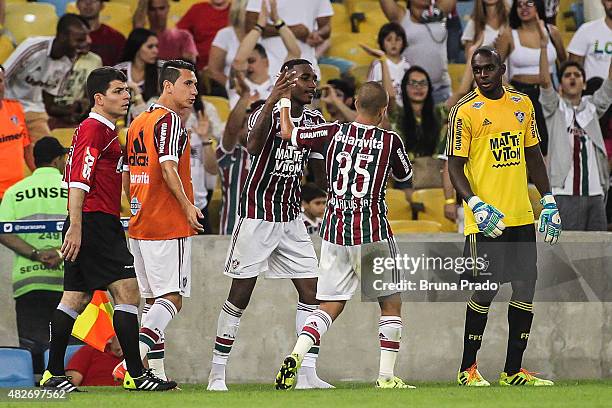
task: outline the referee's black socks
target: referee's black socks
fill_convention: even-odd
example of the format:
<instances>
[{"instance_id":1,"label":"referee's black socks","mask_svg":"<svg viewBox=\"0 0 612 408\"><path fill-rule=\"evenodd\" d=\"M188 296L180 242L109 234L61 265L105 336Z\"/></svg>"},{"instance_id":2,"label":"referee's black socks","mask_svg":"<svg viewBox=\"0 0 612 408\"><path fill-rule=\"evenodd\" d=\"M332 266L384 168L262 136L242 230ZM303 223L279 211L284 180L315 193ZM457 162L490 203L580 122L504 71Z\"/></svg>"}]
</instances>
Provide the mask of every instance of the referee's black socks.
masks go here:
<instances>
[{"instance_id":1,"label":"referee's black socks","mask_svg":"<svg viewBox=\"0 0 612 408\"><path fill-rule=\"evenodd\" d=\"M513 300L509 302L508 311L509 335L508 339L506 360L504 370L509 375L513 375L520 370L522 361L523 354L527 346L531 326L533 318L533 303L522 302Z\"/></svg>"},{"instance_id":2,"label":"referee's black socks","mask_svg":"<svg viewBox=\"0 0 612 408\"><path fill-rule=\"evenodd\" d=\"M114 306L113 325L124 355L128 371L133 378L138 377L143 374L143 366L139 348L139 334L138 311L137 306L125 304L119 304Z\"/></svg>"},{"instance_id":3,"label":"referee's black socks","mask_svg":"<svg viewBox=\"0 0 612 408\"><path fill-rule=\"evenodd\" d=\"M47 369L52 375L59 376L65 375L64 366L64 361L66 349L70 338L75 321L78 316L77 312L69 307L60 303L54 311L50 325L50 334L49 359Z\"/></svg>"},{"instance_id":4,"label":"referee's black socks","mask_svg":"<svg viewBox=\"0 0 612 408\"><path fill-rule=\"evenodd\" d=\"M482 338L486 325L490 303L478 303L471 299L467 302L464 337L464 349L460 371L464 371L471 367L476 361L477 352L480 348L482 342Z\"/></svg>"}]
</instances>

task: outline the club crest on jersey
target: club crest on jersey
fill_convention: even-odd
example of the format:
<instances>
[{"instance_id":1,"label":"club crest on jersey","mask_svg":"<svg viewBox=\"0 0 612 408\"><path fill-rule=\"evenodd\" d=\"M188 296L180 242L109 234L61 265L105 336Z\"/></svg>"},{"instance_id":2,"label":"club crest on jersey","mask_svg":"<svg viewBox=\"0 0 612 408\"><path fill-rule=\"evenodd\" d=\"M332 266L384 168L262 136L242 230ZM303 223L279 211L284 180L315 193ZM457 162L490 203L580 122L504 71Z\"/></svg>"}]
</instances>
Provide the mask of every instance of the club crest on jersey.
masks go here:
<instances>
[{"instance_id":1,"label":"club crest on jersey","mask_svg":"<svg viewBox=\"0 0 612 408\"><path fill-rule=\"evenodd\" d=\"M130 202L130 211L133 216L134 216L139 212L141 208L141 204L137 198L138 197L133 197Z\"/></svg>"},{"instance_id":2,"label":"club crest on jersey","mask_svg":"<svg viewBox=\"0 0 612 408\"><path fill-rule=\"evenodd\" d=\"M521 111L515 111L514 114L518 121L522 124L525 118L525 113Z\"/></svg>"},{"instance_id":3,"label":"club crest on jersey","mask_svg":"<svg viewBox=\"0 0 612 408\"><path fill-rule=\"evenodd\" d=\"M477 101L472 104L472 108L477 109L479 109L483 107L484 106L484 102L482 101Z\"/></svg>"},{"instance_id":4,"label":"club crest on jersey","mask_svg":"<svg viewBox=\"0 0 612 408\"><path fill-rule=\"evenodd\" d=\"M523 99L519 96L511 96L510 98L513 102L517 103L521 101Z\"/></svg>"},{"instance_id":5,"label":"club crest on jersey","mask_svg":"<svg viewBox=\"0 0 612 408\"><path fill-rule=\"evenodd\" d=\"M231 267L234 271L235 270L239 267L240 263L241 262L237 259L233 259L231 262Z\"/></svg>"}]
</instances>

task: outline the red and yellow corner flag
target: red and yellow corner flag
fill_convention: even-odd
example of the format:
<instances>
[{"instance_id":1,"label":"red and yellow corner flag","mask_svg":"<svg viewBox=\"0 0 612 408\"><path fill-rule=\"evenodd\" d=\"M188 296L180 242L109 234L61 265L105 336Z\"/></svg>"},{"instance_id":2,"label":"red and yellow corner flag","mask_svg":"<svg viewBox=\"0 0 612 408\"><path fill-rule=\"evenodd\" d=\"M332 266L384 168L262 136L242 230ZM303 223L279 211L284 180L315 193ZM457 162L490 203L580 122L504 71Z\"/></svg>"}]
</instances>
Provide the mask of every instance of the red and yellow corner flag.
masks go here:
<instances>
[{"instance_id":1,"label":"red and yellow corner flag","mask_svg":"<svg viewBox=\"0 0 612 408\"><path fill-rule=\"evenodd\" d=\"M109 339L115 335L112 322L113 312L113 308L108 297L106 291L95 291L91 301L83 312L77 318L73 328L72 335L100 351L103 352Z\"/></svg>"}]
</instances>

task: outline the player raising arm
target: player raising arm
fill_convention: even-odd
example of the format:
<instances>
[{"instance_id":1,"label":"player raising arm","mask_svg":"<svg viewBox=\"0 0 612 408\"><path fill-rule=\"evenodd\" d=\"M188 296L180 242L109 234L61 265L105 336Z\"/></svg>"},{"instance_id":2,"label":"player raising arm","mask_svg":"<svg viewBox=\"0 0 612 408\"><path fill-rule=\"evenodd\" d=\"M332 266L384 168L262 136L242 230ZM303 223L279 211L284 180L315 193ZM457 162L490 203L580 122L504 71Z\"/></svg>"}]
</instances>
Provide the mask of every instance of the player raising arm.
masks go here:
<instances>
[{"instance_id":1,"label":"player raising arm","mask_svg":"<svg viewBox=\"0 0 612 408\"><path fill-rule=\"evenodd\" d=\"M326 157L326 171L328 179L328 200L320 233L322 238L321 254L317 287L317 298L320 302L319 309L308 316L292 353L286 357L277 375L276 389L287 389L292 388L306 352L316 344L343 310L346 303L353 295L359 284L358 274L361 269L361 248L367 246L375 248L393 259L398 252L388 220L385 199L386 183L390 173L399 181L407 181L411 176L411 166L402 141L397 134L377 127L385 116L389 98L384 88L376 82L368 82L361 87L356 100L357 116L355 122L342 124L336 122L312 127L294 127L289 114L292 102L286 98L281 99L281 134L283 139L288 140L297 148L305 148L320 152ZM380 359L379 373L376 388L413 388L394 375L394 367L400 344L402 326L401 313L401 300L399 291L375 291L371 297L378 298L381 309L381 316L379 321ZM382 282L395 283L400 282L400 273L393 267L384 278ZM368 290L363 295L372 295Z\"/></svg>"},{"instance_id":2,"label":"player raising arm","mask_svg":"<svg viewBox=\"0 0 612 408\"><path fill-rule=\"evenodd\" d=\"M523 353L526 348L533 317L532 309L537 275L536 261L537 257L533 212L528 195L527 172L543 197L539 229L550 244L557 243L561 230L561 221L551 190L539 144L539 137L533 105L526 95L501 85L505 68L497 51L489 47L480 47L474 52L471 62L477 89L469 93L456 104L450 112L446 153L449 159L449 172L454 187L464 199L466 240L463 257L475 259L486 257L489 263L486 272L476 269L460 277L473 283L494 283L493 287L511 281L512 295L508 310L509 334L505 367L499 379L500 385L552 385L551 381L537 378L521 367ZM467 305L465 325L463 358L458 375L459 384L467 386L489 386L477 370L476 355L480 347L490 305L498 290L475 290Z\"/></svg>"}]
</instances>

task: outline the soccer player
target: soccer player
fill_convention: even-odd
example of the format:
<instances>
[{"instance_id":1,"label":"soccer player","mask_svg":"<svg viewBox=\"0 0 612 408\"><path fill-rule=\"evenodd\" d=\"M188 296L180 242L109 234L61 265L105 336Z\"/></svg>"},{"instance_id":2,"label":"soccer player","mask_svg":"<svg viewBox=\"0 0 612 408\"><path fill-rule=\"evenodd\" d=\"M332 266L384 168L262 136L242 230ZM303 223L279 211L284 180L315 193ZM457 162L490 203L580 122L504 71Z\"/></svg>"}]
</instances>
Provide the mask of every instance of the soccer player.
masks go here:
<instances>
[{"instance_id":1,"label":"soccer player","mask_svg":"<svg viewBox=\"0 0 612 408\"><path fill-rule=\"evenodd\" d=\"M552 381L538 378L521 367L523 353L527 346L533 315L533 300L537 275L536 259L537 255L533 212L528 196L527 173L541 194L543 208L539 222L539 231L545 234L545 241L553 244L557 242L561 231L561 220L550 186L539 144L539 137L533 106L526 94L501 86L505 68L497 51L489 47L480 47L474 52L471 62L477 89L468 94L453 107L450 114L446 152L449 158L449 172L454 187L464 199L466 238L464 256L471 259L486 258L489 264L486 270L475 269L461 278L476 283L492 282L496 284L511 282L512 296L508 308L509 333L505 366L499 380L500 385L553 385ZM459 384L467 386L490 386L477 369L476 356L481 344L490 305L498 290L475 290L467 304L466 313L463 356L458 376Z\"/></svg>"},{"instance_id":2,"label":"soccer player","mask_svg":"<svg viewBox=\"0 0 612 408\"><path fill-rule=\"evenodd\" d=\"M127 369L123 383L123 388L144 391L161 391L175 388L177 384L172 381L165 381L153 375L151 371L143 368L138 349L138 314L139 294L133 263L134 259L127 247L124 233L120 220L120 211L123 156L115 126L116 121L126 115L130 98L126 75L108 66L92 71L87 80L86 86L92 109L88 118L81 123L75 132L63 179L69 188L68 205L68 215L63 228L63 242L61 250L65 262L64 271L64 294L52 317L49 359L48 365L40 383L41 387L63 390L68 392L79 391L64 373L64 358L67 345L76 319L90 301L94 290L108 288L115 299L113 325L126 359Z\"/></svg>"},{"instance_id":3,"label":"soccer player","mask_svg":"<svg viewBox=\"0 0 612 408\"><path fill-rule=\"evenodd\" d=\"M259 274L269 277L291 279L298 293L296 328L301 328L307 316L318 307L315 297L317 259L311 239L300 216L300 182L302 178L304 165L311 154L309 149L297 149L281 138L278 101L286 91L290 91L293 104L291 115L298 125L324 123L322 114L304 106L311 102L315 92L317 78L310 63L302 58L284 62L280 76L267 100L250 117L248 123L247 149L251 157L251 163L245 187L242 192L239 207L239 218L234 228L231 244L228 250L224 274L233 278L229 294L223 306L219 316L211 370L207 390L226 391L225 370L228 358L237 335L240 319L249 301ZM317 377L315 366L319 343L313 345L304 364L306 368L298 382L298 388L331 388L332 386Z\"/></svg>"},{"instance_id":4,"label":"soccer player","mask_svg":"<svg viewBox=\"0 0 612 408\"><path fill-rule=\"evenodd\" d=\"M368 82L360 88L356 101L357 115L355 122L342 124L336 122L312 127L294 127L289 117L289 109L293 102L285 98L281 99L281 129L283 139L290 140L295 148L310 149L320 152L326 157L326 169L328 184L328 199L320 234L323 239L322 244L316 297L320 302L319 309L308 316L292 352L284 361L276 378L276 389L289 389L295 385L295 378L306 354L313 344L317 344L341 312L358 287L362 247L381 248L390 257L395 258L397 249L390 226L386 218L387 210L385 202L386 182L390 173L397 181L407 181L411 176L411 165L401 139L397 134L377 127L385 116L388 103L388 95L383 86L375 82ZM376 388L415 388L394 375L394 367L400 344L402 326L401 315L401 300L399 292L381 291L376 293L381 309L381 315L379 323L380 355L379 375L376 384ZM397 271L393 270L394 281L398 282Z\"/></svg>"},{"instance_id":5,"label":"soccer player","mask_svg":"<svg viewBox=\"0 0 612 408\"><path fill-rule=\"evenodd\" d=\"M129 180L129 191L131 214L129 225L129 244L135 259L134 265L141 294L146 300L141 321L140 340L140 353L142 358L148 357L148 364L156 375L166 379L163 361L164 357L164 331L169 322L175 317L182 307L182 297L190 297L191 275L191 236L203 229L197 218L203 215L195 204L191 181L189 140L180 115L191 110L197 94L197 81L193 64L178 60L164 62L160 74L159 83L162 93L158 101L134 120L130 126L126 143L128 171L124 180ZM120 363L113 374L121 379L122 368Z\"/></svg>"}]
</instances>

